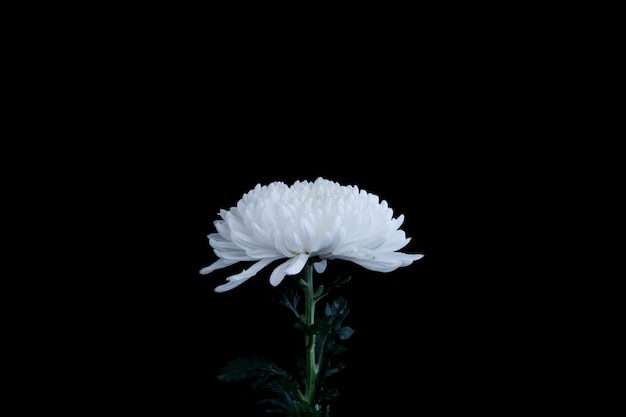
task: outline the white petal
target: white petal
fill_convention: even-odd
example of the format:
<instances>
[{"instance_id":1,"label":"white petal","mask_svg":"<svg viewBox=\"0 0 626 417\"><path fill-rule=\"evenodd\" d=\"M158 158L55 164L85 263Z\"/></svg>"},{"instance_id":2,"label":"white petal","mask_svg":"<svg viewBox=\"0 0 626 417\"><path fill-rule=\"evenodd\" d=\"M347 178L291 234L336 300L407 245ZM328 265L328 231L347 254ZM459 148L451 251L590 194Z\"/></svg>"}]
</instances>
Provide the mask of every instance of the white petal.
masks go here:
<instances>
[{"instance_id":1,"label":"white petal","mask_svg":"<svg viewBox=\"0 0 626 417\"><path fill-rule=\"evenodd\" d=\"M244 270L238 274L233 275L227 278L228 281L233 281L244 280L249 278L255 275L263 268L278 258L266 258L261 260L260 260L254 264L249 268Z\"/></svg>"},{"instance_id":2,"label":"white petal","mask_svg":"<svg viewBox=\"0 0 626 417\"><path fill-rule=\"evenodd\" d=\"M210 239L209 243L211 247L217 250L224 251L232 251L241 250L240 248L231 241L220 239Z\"/></svg>"},{"instance_id":3,"label":"white petal","mask_svg":"<svg viewBox=\"0 0 626 417\"><path fill-rule=\"evenodd\" d=\"M258 247L260 242L250 235L244 232L237 230L231 230L231 237L233 242L239 247L243 249L255 248Z\"/></svg>"},{"instance_id":4,"label":"white petal","mask_svg":"<svg viewBox=\"0 0 626 417\"><path fill-rule=\"evenodd\" d=\"M267 259L263 259L257 262L249 268L245 270L238 274L231 276L227 278L227 283L218 286L213 290L216 292L223 292L228 291L240 285L244 282L253 277L258 272L263 268L278 258Z\"/></svg>"},{"instance_id":5,"label":"white petal","mask_svg":"<svg viewBox=\"0 0 626 417\"><path fill-rule=\"evenodd\" d=\"M403 261L403 266L407 266L411 264L411 263L420 259L424 257L424 255L422 254L408 254L400 252L394 252L393 254L399 258Z\"/></svg>"},{"instance_id":6,"label":"white petal","mask_svg":"<svg viewBox=\"0 0 626 417\"><path fill-rule=\"evenodd\" d=\"M232 281L226 283L218 286L214 289L214 291L219 293L223 292L228 291L240 285L246 281L247 281L245 278L244 280Z\"/></svg>"},{"instance_id":7,"label":"white petal","mask_svg":"<svg viewBox=\"0 0 626 417\"><path fill-rule=\"evenodd\" d=\"M290 234L290 238L285 239L285 243L286 247L290 250L291 253L303 253L304 251L303 242L295 231Z\"/></svg>"},{"instance_id":8,"label":"white petal","mask_svg":"<svg viewBox=\"0 0 626 417\"><path fill-rule=\"evenodd\" d=\"M327 259L322 259L322 260L313 264L315 271L320 274L324 272L327 266Z\"/></svg>"},{"instance_id":9,"label":"white petal","mask_svg":"<svg viewBox=\"0 0 626 417\"><path fill-rule=\"evenodd\" d=\"M330 232L324 232L321 236L312 246L310 250L312 255L317 255L318 252L325 253L332 252L332 248L328 248L334 243L332 236Z\"/></svg>"},{"instance_id":10,"label":"white petal","mask_svg":"<svg viewBox=\"0 0 626 417\"><path fill-rule=\"evenodd\" d=\"M217 256L226 260L235 261L252 261L257 259L250 258L243 250L231 251L222 251L214 250L214 252Z\"/></svg>"},{"instance_id":11,"label":"white petal","mask_svg":"<svg viewBox=\"0 0 626 417\"><path fill-rule=\"evenodd\" d=\"M278 230L273 231L273 238L274 246L278 252L282 254L284 257L288 257L288 258L293 256L293 253L291 253L288 247L286 247L285 243L282 238L282 236Z\"/></svg>"},{"instance_id":12,"label":"white petal","mask_svg":"<svg viewBox=\"0 0 626 417\"><path fill-rule=\"evenodd\" d=\"M252 223L251 225L251 229L254 234L255 238L260 242L265 242L270 243L272 242L271 237L271 233L272 229L271 228L267 228L265 229L260 226L256 223Z\"/></svg>"},{"instance_id":13,"label":"white petal","mask_svg":"<svg viewBox=\"0 0 626 417\"><path fill-rule=\"evenodd\" d=\"M389 253L366 253L362 250L357 253L352 252L348 255L338 257L338 259L342 259L351 261L367 269L379 272L390 272L395 270L400 267L409 265L414 261L421 259L424 255L418 254L413 255L409 254L395 252Z\"/></svg>"},{"instance_id":14,"label":"white petal","mask_svg":"<svg viewBox=\"0 0 626 417\"><path fill-rule=\"evenodd\" d=\"M270 282L274 287L280 284L286 275L294 275L299 273L304 267L309 257L309 254L301 254L297 256L292 258L275 268L270 277Z\"/></svg>"},{"instance_id":15,"label":"white petal","mask_svg":"<svg viewBox=\"0 0 626 417\"><path fill-rule=\"evenodd\" d=\"M302 231L302 235L301 239L305 246L305 250L309 250L309 251L313 250L312 246L312 242L316 234L315 229L312 224L313 217L310 213L307 215L305 214L300 220L300 226Z\"/></svg>"},{"instance_id":16,"label":"white petal","mask_svg":"<svg viewBox=\"0 0 626 417\"><path fill-rule=\"evenodd\" d=\"M256 260L266 258L273 258L277 259L286 257L282 254L277 252L275 249L258 248L256 249L252 249L246 250L246 255L250 258Z\"/></svg>"},{"instance_id":17,"label":"white petal","mask_svg":"<svg viewBox=\"0 0 626 417\"><path fill-rule=\"evenodd\" d=\"M201 274L205 275L215 270L227 267L234 264L238 262L239 261L233 260L220 259L215 262L209 266L203 268L198 272Z\"/></svg>"}]
</instances>

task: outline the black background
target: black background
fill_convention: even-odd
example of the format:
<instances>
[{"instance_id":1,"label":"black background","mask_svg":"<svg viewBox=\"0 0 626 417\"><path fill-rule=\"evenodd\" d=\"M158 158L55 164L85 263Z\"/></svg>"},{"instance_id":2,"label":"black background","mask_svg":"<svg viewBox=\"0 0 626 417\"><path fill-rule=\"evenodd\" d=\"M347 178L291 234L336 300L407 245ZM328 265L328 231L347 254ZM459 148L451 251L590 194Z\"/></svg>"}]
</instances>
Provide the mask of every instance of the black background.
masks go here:
<instances>
[{"instance_id":1,"label":"black background","mask_svg":"<svg viewBox=\"0 0 626 417\"><path fill-rule=\"evenodd\" d=\"M236 290L219 294L213 291L237 266L202 276L197 271L217 259L208 246L207 234L214 231L213 223L220 208L230 208L244 193L259 183L283 181L289 184L298 179L314 180L319 176L346 184L354 184L387 200L396 215L405 214L403 229L413 239L404 251L425 254L424 258L404 270L383 274L365 270L353 264L333 263L325 274L349 274L354 278L342 291L352 309L347 323L356 330L344 359L347 367L335 380L342 394L334 406L336 415L349 414L352 403L366 396L372 407L382 407L392 399L394 404L402 404L403 399L412 398L414 389L432 390L433 384L444 384L437 368L449 368L450 361L440 356L442 349L451 349L440 337L454 329L440 329L442 319L454 327L451 310L453 302L448 287L453 285L443 270L445 255L437 250L448 230L433 203L433 184L428 184L428 171L421 166L416 150L400 142L395 145L369 144L377 149L363 150L368 144L356 141L347 152L336 145L317 141L305 147L294 138L291 152L288 145L269 152L261 152L268 142L251 146L245 142L223 150L226 168L209 166L218 162L212 158L198 158L195 166L175 175L181 190L169 188L167 196L174 209L165 211L167 230L159 239L161 220L155 218L156 238L164 248L156 248L159 254L144 271L147 308L148 339L155 343L158 355L147 363L143 351L136 352L140 373L151 373L155 380L148 378L150 387L158 389L160 400L177 407L202 404L211 409L229 408L235 414L262 415L255 401L260 393L245 385L231 385L215 380L218 369L237 356L261 355L273 358L289 369L303 353L301 336L293 327L293 316L268 297L274 291L268 281L271 266ZM145 349L144 339L132 337ZM137 323L140 336L142 324Z\"/></svg>"},{"instance_id":2,"label":"black background","mask_svg":"<svg viewBox=\"0 0 626 417\"><path fill-rule=\"evenodd\" d=\"M598 126L585 113L599 77L589 77L580 57L590 43L582 19L567 19L564 10L500 10L443 6L442 10L361 8L317 18L278 10L266 21L257 10L179 9L162 7L77 11L33 9L14 34L6 115L14 130L5 147L5 196L7 245L6 266L7 333L9 397L25 411L34 408L81 414L265 415L255 403L259 394L246 387L221 383L214 375L233 357L264 353L288 368L302 353L300 334L293 329L289 312L268 300L270 266L229 294L212 292L239 265L203 277L197 271L216 260L206 240L220 209L227 209L257 183L325 178L376 193L407 219L402 227L412 239L404 251L426 255L411 266L383 275L349 264L332 262L326 274L341 272L354 277L342 291L352 310L346 323L355 329L345 356L346 368L334 381L342 394L333 405L333 416L466 413L507 414L549 409L595 401L583 391L598 381L580 370L600 368L584 342L595 343L605 317L594 319L591 304L605 297L585 294L598 271L578 277L580 263L599 242L581 238L581 230L607 227L577 225L588 213L572 217L572 208L587 207L588 198L578 187L596 188L591 173L597 169L587 158L588 140L574 145L570 139ZM580 331L593 327L592 338Z\"/></svg>"},{"instance_id":3,"label":"black background","mask_svg":"<svg viewBox=\"0 0 626 417\"><path fill-rule=\"evenodd\" d=\"M38 358L42 386L60 385L63 394L53 393L46 401L81 410L260 416L265 414L255 402L263 395L244 384L226 384L216 379L218 370L236 356L266 355L288 368L303 354L301 335L294 328L289 311L268 299L273 290L268 280L273 264L237 289L219 295L212 290L241 265L202 276L198 271L216 260L207 242L219 209L228 209L257 184L323 178L359 187L387 201L396 215L405 214L403 229L412 240L402 251L426 255L410 266L382 275L342 261L331 262L325 274L351 274L352 280L342 291L352 311L345 322L355 330L344 359L346 367L333 381L341 394L332 407L334 417L348 416L362 410L391 415L407 414L409 410L509 409L521 401L518 386L510 383L530 363L535 347L521 337L527 330L519 317L532 312L532 305L516 310L525 291L516 263L510 263L503 237L512 226L508 207L527 203L510 199L511 178L502 174L517 161L516 144L526 127L508 101L523 80L510 85L507 70L494 71L491 59L495 46L482 53L460 36L447 39L444 32L413 34L410 26L379 38L335 44L329 50L309 39L307 48L293 48L246 38L234 45L212 37L211 47L190 41L203 32L203 26L151 39L147 42L123 43L105 60L100 53L84 57L82 69L67 77L72 93L60 89L47 97L66 97L64 117L47 120L49 129L80 140L48 145L52 151L68 154L69 164L59 163L53 181L41 172L41 183L50 182L55 190L68 189L58 216L48 215L62 237L71 223L79 233L56 248L73 268L59 270L69 278L51 281L44 287L64 294L54 300L54 316L38 318L48 353Z\"/></svg>"},{"instance_id":4,"label":"black background","mask_svg":"<svg viewBox=\"0 0 626 417\"><path fill-rule=\"evenodd\" d=\"M303 354L301 335L293 329L291 313L269 299L271 266L237 289L219 295L212 290L240 265L202 276L197 271L216 260L207 240L220 209L228 209L258 183L312 181L320 176L346 185L355 185L386 200L396 215L405 214L403 229L412 240L403 251L426 255L410 266L385 275L341 262L331 263L326 274L349 274L354 278L343 290L352 312L345 323L355 330L344 359L346 367L333 381L342 394L333 405L333 416L353 415L355 408L398 414L411 407L456 408L462 403L491 404L492 392L503 390L499 380L512 363L500 355L515 341L498 336L511 329L501 313L512 291L491 278L494 259L488 260L493 243L484 232L484 220L498 210L483 205L485 183L494 180L469 154L481 148L464 135L478 123L455 110L456 103L441 99L441 76L405 74L401 81L378 82L378 91L372 91L364 78L348 89L338 80L319 91L308 83L292 91L284 85L278 98L271 83L257 81L221 88L215 96L210 87L216 80L203 84L199 73L193 79L201 82L198 92L194 83L182 83L180 93L170 92L158 97L135 101L109 110L115 122L102 122L102 147L85 160L86 169L97 172L98 193L85 193L97 210L81 223L93 244L80 248L91 262L85 268L98 276L79 278L80 308L71 310L72 322L78 319L80 344L71 351L79 357L79 393L93 404L112 409L151 410L185 414L200 410L211 415L264 415L256 401L261 393L244 384L227 384L215 379L219 369L236 356L266 355L288 368ZM131 123L119 123L121 108L130 114Z\"/></svg>"},{"instance_id":5,"label":"black background","mask_svg":"<svg viewBox=\"0 0 626 417\"><path fill-rule=\"evenodd\" d=\"M301 334L293 328L292 313L269 298L274 290L267 280L273 264L233 291L218 294L212 290L242 266L235 266L204 276L197 272L217 259L208 245L207 234L213 232L219 209L228 209L257 184L280 180L289 184L298 179L314 180L320 176L344 184L356 185L386 200L396 215L405 214L403 229L412 240L402 251L426 255L420 261L391 273L376 273L343 261L331 262L324 276L351 275L353 280L341 291L352 311L345 322L355 330L343 359L347 367L330 382L342 393L333 405L334 416L352 415L356 407L397 414L409 407L433 407L444 410L459 407L459 403L488 404L509 366L502 354L510 345L510 321L503 319L501 306L508 296L473 259L487 256L471 226L463 222L480 220L467 214L475 202L462 180L448 172L447 149L431 145L428 130L422 133L418 122L403 123L404 137L385 132L393 115L383 111L382 116L370 112L369 117L380 117L373 127L355 127L349 136L317 139L335 126L328 123L314 135L297 135L297 126L279 142L266 133L248 130L249 139L199 128L198 136L207 136L206 143L182 149L177 145L163 149L163 162L142 165L135 187L124 188L123 225L114 254L116 268L100 281L98 300L106 293L99 324L94 333L99 354L96 371L106 382L106 391L114 401L125 399L138 410L153 409L182 413L203 410L219 416L225 409L234 415L265 415L256 402L263 393L243 384L227 384L216 379L217 370L236 357L267 356L289 370L303 354Z\"/></svg>"}]
</instances>

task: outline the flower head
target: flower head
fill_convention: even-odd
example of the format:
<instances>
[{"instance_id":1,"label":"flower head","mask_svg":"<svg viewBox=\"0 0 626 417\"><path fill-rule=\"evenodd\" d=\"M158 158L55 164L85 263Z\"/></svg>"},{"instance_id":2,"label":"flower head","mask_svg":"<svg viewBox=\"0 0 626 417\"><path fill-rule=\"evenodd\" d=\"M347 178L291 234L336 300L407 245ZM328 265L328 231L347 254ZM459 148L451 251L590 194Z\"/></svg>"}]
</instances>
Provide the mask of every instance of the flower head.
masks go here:
<instances>
[{"instance_id":1,"label":"flower head","mask_svg":"<svg viewBox=\"0 0 626 417\"><path fill-rule=\"evenodd\" d=\"M219 259L211 265L200 269L201 275L245 261L256 262L248 268L227 278L227 282L215 288L215 292L223 292L237 287L274 261L287 259L273 270L269 278L271 285L278 286L286 276L298 274L309 261L314 262L314 268L319 273L325 271L327 260L339 259L353 262L367 269L382 272L390 272L422 258L423 254L408 254L397 251L408 244L410 240L400 228L405 216L393 217L393 211L384 200L353 185L346 186L320 177L313 182L296 180L291 187L282 182L273 182L268 185L257 184L255 188L244 194L235 207L220 210L220 219L213 222L217 232L208 235L209 243Z\"/></svg>"}]
</instances>

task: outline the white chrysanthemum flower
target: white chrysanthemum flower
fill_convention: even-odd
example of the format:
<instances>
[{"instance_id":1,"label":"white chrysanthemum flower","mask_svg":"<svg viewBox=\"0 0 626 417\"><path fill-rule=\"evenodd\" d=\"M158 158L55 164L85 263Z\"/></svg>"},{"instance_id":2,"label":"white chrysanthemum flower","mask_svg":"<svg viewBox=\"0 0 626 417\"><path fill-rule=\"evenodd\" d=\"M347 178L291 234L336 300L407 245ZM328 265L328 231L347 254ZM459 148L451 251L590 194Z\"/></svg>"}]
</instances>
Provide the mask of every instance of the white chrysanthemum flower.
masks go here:
<instances>
[{"instance_id":1,"label":"white chrysanthemum flower","mask_svg":"<svg viewBox=\"0 0 626 417\"><path fill-rule=\"evenodd\" d=\"M220 219L214 222L217 233L208 234L209 244L220 259L199 271L202 275L244 261L256 262L249 268L227 278L228 282L215 288L216 293L233 289L255 275L263 268L280 259L288 259L273 270L269 278L271 285L278 286L287 275L295 275L302 271L308 261L313 261L315 270L322 274L329 259L340 259L353 262L367 269L382 272L390 272L422 258L423 254L408 254L397 251L407 245L410 240L400 228L405 215L393 219L393 211L384 200L355 186L344 186L320 177L313 182L297 180L291 187L281 182L274 182L263 186L259 184L247 193L229 210L220 210Z\"/></svg>"}]
</instances>

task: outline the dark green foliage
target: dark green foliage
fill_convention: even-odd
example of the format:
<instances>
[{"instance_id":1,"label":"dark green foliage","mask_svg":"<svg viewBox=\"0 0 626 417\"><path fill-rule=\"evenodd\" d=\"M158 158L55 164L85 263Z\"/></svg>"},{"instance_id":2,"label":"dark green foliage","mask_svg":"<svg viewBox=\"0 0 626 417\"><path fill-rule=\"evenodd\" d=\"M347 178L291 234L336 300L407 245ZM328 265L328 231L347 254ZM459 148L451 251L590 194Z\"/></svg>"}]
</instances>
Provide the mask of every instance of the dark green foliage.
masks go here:
<instances>
[{"instance_id":1,"label":"dark green foliage","mask_svg":"<svg viewBox=\"0 0 626 417\"><path fill-rule=\"evenodd\" d=\"M296 395L298 391L299 386L292 376L269 359L254 357L252 358L238 358L229 362L226 366L221 369L217 376L218 379L228 382L238 382L246 380L250 381L253 388L257 388L261 387L273 393L273 397L260 401L262 403L267 403L267 407L266 411L277 413L285 413L291 408L293 403L299 401Z\"/></svg>"},{"instance_id":2,"label":"dark green foliage","mask_svg":"<svg viewBox=\"0 0 626 417\"><path fill-rule=\"evenodd\" d=\"M292 407L289 411L288 416L293 417L330 417L329 411L329 407L326 407L325 411L321 411L320 407L313 406L307 403L302 402L300 403L294 403Z\"/></svg>"},{"instance_id":3,"label":"dark green foliage","mask_svg":"<svg viewBox=\"0 0 626 417\"><path fill-rule=\"evenodd\" d=\"M269 378L285 378L289 377L288 373L268 359L254 357L252 358L238 358L229 362L226 366L221 369L217 376L218 379L228 382L236 382L252 378L259 380L261 384Z\"/></svg>"},{"instance_id":4,"label":"dark green foliage","mask_svg":"<svg viewBox=\"0 0 626 417\"><path fill-rule=\"evenodd\" d=\"M222 368L217 376L221 380L228 382L250 381L253 388L261 388L272 394L258 403L265 405L268 412L291 417L330 417L329 402L340 394L337 389L326 387L328 378L344 369L344 365L336 361L338 355L348 350L343 342L352 336L353 328L342 325L349 312L345 298L340 298L327 302L324 307L316 310L314 324L309 326L305 321L303 312L299 310L302 298L297 289L283 284L276 301L290 310L297 318L294 327L303 333L306 339L315 336L315 349L316 361L319 368L313 403L306 402L303 393L306 382L306 368L304 359L297 362L297 376L293 376L270 360L265 358L239 358L232 361ZM349 276L346 280L337 278L327 289L320 285L314 293L313 300L316 302L329 295L330 291L349 281ZM295 284L301 289L305 288L301 280Z\"/></svg>"},{"instance_id":5,"label":"dark green foliage","mask_svg":"<svg viewBox=\"0 0 626 417\"><path fill-rule=\"evenodd\" d=\"M275 299L280 304L286 306L290 310L298 317L301 315L298 311L298 306L300 299L300 295L295 288L288 288L278 292L280 296Z\"/></svg>"}]
</instances>

